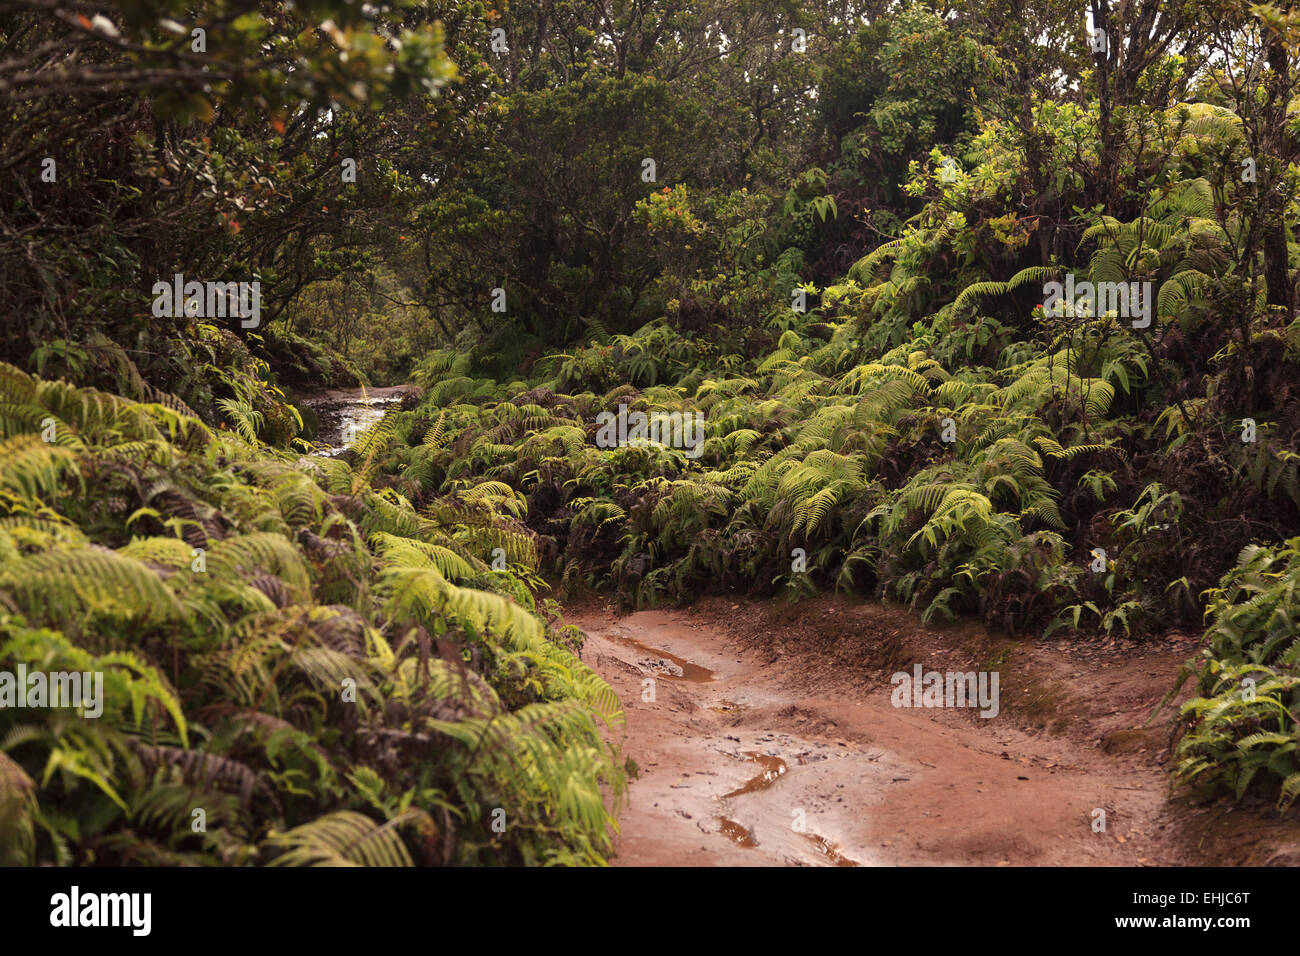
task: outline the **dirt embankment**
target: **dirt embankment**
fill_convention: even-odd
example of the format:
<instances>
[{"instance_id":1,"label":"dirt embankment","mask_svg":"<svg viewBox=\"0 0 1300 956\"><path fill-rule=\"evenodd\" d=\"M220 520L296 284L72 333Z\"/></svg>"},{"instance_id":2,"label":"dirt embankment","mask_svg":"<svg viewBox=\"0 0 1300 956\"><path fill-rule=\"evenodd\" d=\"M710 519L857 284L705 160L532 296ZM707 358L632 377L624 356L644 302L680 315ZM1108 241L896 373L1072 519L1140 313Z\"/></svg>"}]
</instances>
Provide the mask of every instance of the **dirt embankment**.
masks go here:
<instances>
[{"instance_id":1,"label":"dirt embankment","mask_svg":"<svg viewBox=\"0 0 1300 956\"><path fill-rule=\"evenodd\" d=\"M615 687L628 716L624 749L639 771L621 818L615 865L1155 865L1300 863L1300 825L1255 802L1238 808L1219 800L1198 806L1169 794L1168 775L1172 706L1147 722L1196 646L1194 637L1151 643L1008 640L976 626L925 627L903 610L829 595L794 605L711 598L683 611L649 611L620 617L597 605L570 608L565 617L589 635L582 657ZM998 673L997 716L981 717L980 707L894 707L892 674L913 674L918 663L923 671Z\"/></svg>"}]
</instances>

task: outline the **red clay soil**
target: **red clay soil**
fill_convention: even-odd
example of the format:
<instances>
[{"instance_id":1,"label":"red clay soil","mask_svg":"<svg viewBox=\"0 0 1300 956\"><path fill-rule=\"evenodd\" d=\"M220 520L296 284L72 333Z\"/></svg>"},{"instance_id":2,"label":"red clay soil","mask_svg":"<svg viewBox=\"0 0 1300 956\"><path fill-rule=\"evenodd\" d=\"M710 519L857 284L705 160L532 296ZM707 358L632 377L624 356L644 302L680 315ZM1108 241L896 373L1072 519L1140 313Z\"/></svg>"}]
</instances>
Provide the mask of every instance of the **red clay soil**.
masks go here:
<instances>
[{"instance_id":1,"label":"red clay soil","mask_svg":"<svg viewBox=\"0 0 1300 956\"><path fill-rule=\"evenodd\" d=\"M1168 770L1174 705L1147 721L1195 650L1194 637L1150 643L1011 640L970 624L928 628L901 609L825 595L796 604L713 598L679 611L648 611L622 616L600 606L569 607L565 617L588 635L582 657L614 687L628 712L623 749L638 771L622 814L613 865L1251 865L1300 863L1300 824L1293 813L1282 819L1265 803L1193 802L1170 792ZM891 675L918 664L926 671L998 671L1000 711L988 719L972 708L893 707Z\"/></svg>"}]
</instances>

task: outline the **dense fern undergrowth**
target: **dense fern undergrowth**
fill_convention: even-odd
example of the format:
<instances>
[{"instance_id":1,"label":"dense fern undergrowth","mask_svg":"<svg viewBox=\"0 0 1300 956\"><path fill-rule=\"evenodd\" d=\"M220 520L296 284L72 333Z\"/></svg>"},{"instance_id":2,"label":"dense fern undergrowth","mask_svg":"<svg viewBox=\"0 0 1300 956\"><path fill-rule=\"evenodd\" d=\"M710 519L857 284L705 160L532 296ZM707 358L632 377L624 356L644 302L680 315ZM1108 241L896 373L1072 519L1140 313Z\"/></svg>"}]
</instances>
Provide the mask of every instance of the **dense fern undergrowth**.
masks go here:
<instances>
[{"instance_id":1,"label":"dense fern undergrowth","mask_svg":"<svg viewBox=\"0 0 1300 956\"><path fill-rule=\"evenodd\" d=\"M226 864L599 863L607 852L625 776L602 732L623 719L619 703L607 685L574 656L574 635L532 599L533 538L519 522L524 502L497 482L463 488L417 507L398 492L370 484L385 447L380 437L363 439L352 463L278 452L174 409L33 377L5 364L0 367L0 660L8 671L103 673L103 714L93 719L59 708L0 707L0 841L5 863L110 864ZM494 573L479 555L498 546L511 556L511 570Z\"/></svg>"},{"instance_id":2,"label":"dense fern undergrowth","mask_svg":"<svg viewBox=\"0 0 1300 956\"><path fill-rule=\"evenodd\" d=\"M1265 779L1284 806L1300 794L1296 757L1297 656L1295 575L1300 485L1291 382L1300 368L1300 327L1257 328L1247 343L1203 356L1207 287L1225 271L1228 233L1216 223L1208 182L1195 176L1168 182L1139 223L1102 217L1081 235L1077 280L1153 282L1151 328L1096 310L1045 311L1022 293L1072 270L1032 268L1001 282L960 269L935 293L937 264L960 259L965 212L996 199L1000 152L987 137L987 164L944 191L910 222L905 236L873 250L806 315L787 313L774 347L762 349L724 327L686 333L665 319L538 362L531 377L502 382L476 374L471 354L446 350L426 356L415 377L425 390L419 407L384 422L394 441L382 473L417 502L489 487L530 530L562 596L591 589L616 592L628 608L685 601L701 593L735 588L795 598L834 589L901 601L929 622L973 615L1015 637L1106 632L1139 639L1208 622L1198 697L1186 705L1177 774L1181 782L1244 790ZM704 416L703 444L699 450L652 441L599 448L597 417L620 407L649 414ZM1254 384L1241 381L1241 351L1249 351ZM1205 374L1202 394L1186 394L1192 371ZM923 168L912 185L938 184Z\"/></svg>"}]
</instances>

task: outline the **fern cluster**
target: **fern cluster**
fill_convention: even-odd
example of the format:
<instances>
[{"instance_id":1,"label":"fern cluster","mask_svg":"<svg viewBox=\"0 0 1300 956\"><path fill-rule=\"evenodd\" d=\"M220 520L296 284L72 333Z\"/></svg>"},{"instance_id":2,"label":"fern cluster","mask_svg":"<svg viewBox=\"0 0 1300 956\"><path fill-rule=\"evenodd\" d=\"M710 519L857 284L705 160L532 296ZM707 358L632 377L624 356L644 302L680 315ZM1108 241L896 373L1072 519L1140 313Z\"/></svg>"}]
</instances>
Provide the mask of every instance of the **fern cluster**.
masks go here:
<instances>
[{"instance_id":1,"label":"fern cluster","mask_svg":"<svg viewBox=\"0 0 1300 956\"><path fill-rule=\"evenodd\" d=\"M1300 538L1292 538L1280 547L1248 546L1241 554L1237 564L1209 594L1207 643L1198 669L1200 694L1181 708L1189 730L1178 743L1179 777L1187 783L1222 784L1241 796L1256 777L1280 782L1279 803L1284 809L1300 797L1300 758L1296 755L1300 734L1300 640L1297 636L1297 621L1300 617Z\"/></svg>"},{"instance_id":2,"label":"fern cluster","mask_svg":"<svg viewBox=\"0 0 1300 956\"><path fill-rule=\"evenodd\" d=\"M534 534L540 563L565 593L586 587L611 589L631 607L683 600L710 589L779 590L795 597L832 587L902 600L927 620L973 614L1015 635L1095 630L1141 637L1170 626L1197 627L1203 595L1222 575L1237 549L1300 530L1300 450L1293 380L1300 364L1300 325L1256 330L1227 342L1221 333L1252 307L1235 292L1233 253L1247 228L1232 206L1219 200L1205 139L1236 149L1231 113L1197 108L1151 119L1153 134L1186 162L1121 216L1080 210L1071 246L1049 257L1022 254L1029 235L1039 226L1017 215L1013 188L1029 162L993 121L973 141L971 172L935 194L929 171L916 167L907 191L930 198L898 235L881 242L825 289L814 310L782 315L744 340L722 322L701 330L680 322L671 302L663 319L614 338L598 328L586 346L544 357L525 375L503 382L478 375L470 353L435 352L420 367L423 400L397 427L382 478L416 500L458 502L471 488L491 488L497 516ZM699 415L707 422L698 456L666 444L596 447L597 416L622 406L638 412ZM1082 302L1044 308L1049 282L1140 283L1154 293L1149 325ZM1190 775L1248 777L1231 770L1224 743L1249 738L1252 752L1283 761L1281 741L1231 731L1209 743L1193 734L1185 754L1205 759ZM1273 699L1290 687L1291 675L1268 664L1212 642L1214 672L1237 674L1240 667L1274 667L1264 683ZM1266 732L1285 735L1294 727L1275 721ZM1247 708L1255 721L1269 702Z\"/></svg>"},{"instance_id":3,"label":"fern cluster","mask_svg":"<svg viewBox=\"0 0 1300 956\"><path fill-rule=\"evenodd\" d=\"M573 655L534 604L538 551L519 496L501 481L465 481L442 497L413 499L377 478L396 438L393 420L380 422L341 459L300 458L262 446L249 430L213 430L183 411L37 378L0 364L0 670L102 673L105 709L98 719L60 708L0 708L0 858L13 863L296 864L599 863L607 852L624 776L604 731L623 717L612 690Z\"/></svg>"}]
</instances>

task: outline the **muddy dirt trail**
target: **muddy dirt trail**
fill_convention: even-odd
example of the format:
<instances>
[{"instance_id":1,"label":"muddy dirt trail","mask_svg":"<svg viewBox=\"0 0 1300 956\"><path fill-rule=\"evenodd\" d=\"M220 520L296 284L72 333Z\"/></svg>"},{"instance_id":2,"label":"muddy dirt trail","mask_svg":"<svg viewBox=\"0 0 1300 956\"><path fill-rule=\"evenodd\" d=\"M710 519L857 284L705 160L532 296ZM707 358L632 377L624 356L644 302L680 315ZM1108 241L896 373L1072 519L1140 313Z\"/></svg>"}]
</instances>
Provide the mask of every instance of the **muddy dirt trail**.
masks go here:
<instances>
[{"instance_id":1,"label":"muddy dirt trail","mask_svg":"<svg viewBox=\"0 0 1300 956\"><path fill-rule=\"evenodd\" d=\"M1219 802L1198 806L1170 798L1167 769L1171 709L1144 729L1152 709L1173 684L1179 665L1194 653L1194 640L1180 638L1154 645L1011 641L971 625L928 629L900 609L824 596L795 606L712 598L682 611L650 611L621 616L595 605L568 609L565 617L588 635L582 657L618 691L628 715L623 748L639 769L621 816L614 865L1151 865L1295 863L1300 830L1261 807L1242 809ZM894 707L890 676L917 665L926 670L999 672L999 714L982 719L977 708Z\"/></svg>"}]
</instances>

